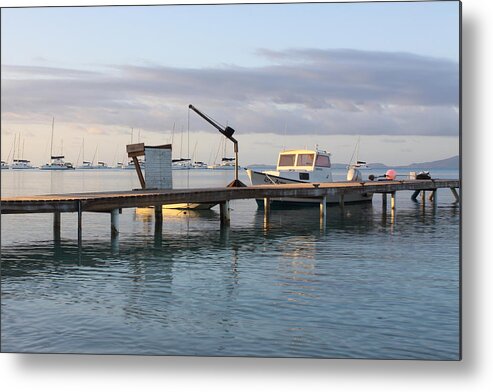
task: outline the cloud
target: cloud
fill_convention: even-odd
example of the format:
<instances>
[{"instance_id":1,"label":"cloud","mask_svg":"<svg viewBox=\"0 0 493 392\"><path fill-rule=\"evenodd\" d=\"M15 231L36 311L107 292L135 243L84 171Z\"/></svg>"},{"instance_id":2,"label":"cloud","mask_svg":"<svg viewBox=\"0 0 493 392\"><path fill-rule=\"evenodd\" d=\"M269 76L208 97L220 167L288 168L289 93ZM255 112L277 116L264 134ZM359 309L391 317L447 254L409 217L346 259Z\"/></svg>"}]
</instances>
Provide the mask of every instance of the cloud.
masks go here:
<instances>
[{"instance_id":1,"label":"cloud","mask_svg":"<svg viewBox=\"0 0 493 392\"><path fill-rule=\"evenodd\" d=\"M459 75L457 62L403 53L393 53L350 50L323 50L299 49L276 51L262 49L257 54L270 61L271 65L259 67L224 66L213 68L186 69L158 66L117 65L98 71L7 65L2 67L2 121L22 121L42 122L54 115L66 122L93 129L108 127L137 127L151 131L170 129L174 121L186 122L188 104L193 104L219 121L245 133L312 134L426 135L458 135ZM194 119L192 124L199 130L215 132L204 120Z\"/></svg>"}]
</instances>

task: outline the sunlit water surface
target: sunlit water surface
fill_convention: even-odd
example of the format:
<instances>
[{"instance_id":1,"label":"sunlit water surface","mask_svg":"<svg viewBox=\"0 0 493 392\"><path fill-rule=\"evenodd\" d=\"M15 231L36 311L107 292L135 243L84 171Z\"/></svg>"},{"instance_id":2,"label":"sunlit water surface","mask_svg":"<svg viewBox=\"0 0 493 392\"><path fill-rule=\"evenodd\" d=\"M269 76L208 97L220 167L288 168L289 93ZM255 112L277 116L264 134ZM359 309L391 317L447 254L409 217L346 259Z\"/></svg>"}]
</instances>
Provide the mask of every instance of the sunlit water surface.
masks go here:
<instances>
[{"instance_id":1,"label":"sunlit water surface","mask_svg":"<svg viewBox=\"0 0 493 392\"><path fill-rule=\"evenodd\" d=\"M376 194L372 204L329 207L326 230L321 230L318 207L283 211L273 210L268 227L254 200L232 201L231 228L221 230L217 206L211 211L199 214L170 211L165 213L162 236L155 236L152 209L125 209L120 219L121 232L117 241L110 240L109 214L83 213L83 246L78 248L76 214L62 214L62 240L58 243L53 240L52 214L6 215L1 217L2 283L1 308L1 343L3 352L149 354L170 355L366 358L457 359L459 355L459 212L450 190L438 191L438 206L411 202L409 192L397 193L397 215L382 214L381 197ZM1 172L2 196L87 191L126 190L138 187L137 175L130 171L66 172L16 171ZM207 171L173 172L175 187L223 186L231 180L232 172ZM457 171L434 171L435 178L458 178ZM336 178L343 178L343 172L336 171Z\"/></svg>"}]
</instances>

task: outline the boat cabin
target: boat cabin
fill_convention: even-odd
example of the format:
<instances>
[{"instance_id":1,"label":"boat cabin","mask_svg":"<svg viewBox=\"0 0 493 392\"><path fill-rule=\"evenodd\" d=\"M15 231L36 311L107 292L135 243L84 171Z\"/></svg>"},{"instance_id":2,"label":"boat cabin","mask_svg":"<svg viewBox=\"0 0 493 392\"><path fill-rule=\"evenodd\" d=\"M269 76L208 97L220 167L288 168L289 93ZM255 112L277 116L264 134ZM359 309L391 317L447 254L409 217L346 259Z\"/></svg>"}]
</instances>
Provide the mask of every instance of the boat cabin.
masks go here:
<instances>
[{"instance_id":1,"label":"boat cabin","mask_svg":"<svg viewBox=\"0 0 493 392\"><path fill-rule=\"evenodd\" d=\"M279 171L313 171L317 169L323 170L331 167L330 154L324 151L318 150L288 150L280 153L278 158L277 169Z\"/></svg>"}]
</instances>

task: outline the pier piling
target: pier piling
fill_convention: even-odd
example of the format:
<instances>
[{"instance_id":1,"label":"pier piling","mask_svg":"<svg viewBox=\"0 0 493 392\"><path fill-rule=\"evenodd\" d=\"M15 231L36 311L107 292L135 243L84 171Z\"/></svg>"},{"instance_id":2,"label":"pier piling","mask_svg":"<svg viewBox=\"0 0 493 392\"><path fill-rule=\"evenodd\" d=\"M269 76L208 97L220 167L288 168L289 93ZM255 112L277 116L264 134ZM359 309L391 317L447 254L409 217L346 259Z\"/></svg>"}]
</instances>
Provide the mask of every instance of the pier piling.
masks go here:
<instances>
[{"instance_id":1,"label":"pier piling","mask_svg":"<svg viewBox=\"0 0 493 392\"><path fill-rule=\"evenodd\" d=\"M391 192L391 210L394 211L395 211L396 207L396 192L394 191L395 192Z\"/></svg>"},{"instance_id":2,"label":"pier piling","mask_svg":"<svg viewBox=\"0 0 493 392\"><path fill-rule=\"evenodd\" d=\"M81 201L78 201L77 205L78 221L78 243L80 247L82 240L82 205Z\"/></svg>"},{"instance_id":3,"label":"pier piling","mask_svg":"<svg viewBox=\"0 0 493 392\"><path fill-rule=\"evenodd\" d=\"M385 212L387 208L387 193L382 193L382 210Z\"/></svg>"},{"instance_id":4,"label":"pier piling","mask_svg":"<svg viewBox=\"0 0 493 392\"><path fill-rule=\"evenodd\" d=\"M114 209L112 210L111 211L111 236L114 237L118 235L119 233L119 209Z\"/></svg>"},{"instance_id":5,"label":"pier piling","mask_svg":"<svg viewBox=\"0 0 493 392\"><path fill-rule=\"evenodd\" d=\"M267 223L269 222L270 218L270 207L271 209L270 202L270 198L266 197L265 199L264 197L264 222Z\"/></svg>"},{"instance_id":6,"label":"pier piling","mask_svg":"<svg viewBox=\"0 0 493 392\"><path fill-rule=\"evenodd\" d=\"M325 196L323 196L320 202L320 225L321 229L325 229L326 225L327 211L327 197Z\"/></svg>"},{"instance_id":7,"label":"pier piling","mask_svg":"<svg viewBox=\"0 0 493 392\"><path fill-rule=\"evenodd\" d=\"M225 202L220 203L220 218L221 224L222 226L226 226L230 225L230 204L229 200L223 201Z\"/></svg>"},{"instance_id":8,"label":"pier piling","mask_svg":"<svg viewBox=\"0 0 493 392\"><path fill-rule=\"evenodd\" d=\"M61 237L61 213L57 211L58 212L54 212L53 219L53 229L54 237L55 241L59 241Z\"/></svg>"},{"instance_id":9,"label":"pier piling","mask_svg":"<svg viewBox=\"0 0 493 392\"><path fill-rule=\"evenodd\" d=\"M154 207L155 221L155 231L157 232L161 231L162 233L163 219L162 205L157 205Z\"/></svg>"}]
</instances>

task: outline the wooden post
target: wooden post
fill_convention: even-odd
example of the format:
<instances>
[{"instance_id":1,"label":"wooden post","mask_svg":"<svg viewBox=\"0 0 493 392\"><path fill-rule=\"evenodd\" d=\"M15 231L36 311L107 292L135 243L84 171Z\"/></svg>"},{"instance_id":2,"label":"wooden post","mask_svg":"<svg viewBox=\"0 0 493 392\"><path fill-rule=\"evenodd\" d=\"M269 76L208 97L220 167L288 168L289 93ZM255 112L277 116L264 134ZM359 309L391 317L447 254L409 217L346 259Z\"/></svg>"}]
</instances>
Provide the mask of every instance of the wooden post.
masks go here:
<instances>
[{"instance_id":1,"label":"wooden post","mask_svg":"<svg viewBox=\"0 0 493 392\"><path fill-rule=\"evenodd\" d=\"M138 176L142 189L144 189L146 188L145 184L145 180L141 169L140 164L137 157L135 156L132 157Z\"/></svg>"},{"instance_id":2,"label":"wooden post","mask_svg":"<svg viewBox=\"0 0 493 392\"><path fill-rule=\"evenodd\" d=\"M341 208L344 208L344 195L342 192L339 196L339 204Z\"/></svg>"},{"instance_id":3,"label":"wooden post","mask_svg":"<svg viewBox=\"0 0 493 392\"><path fill-rule=\"evenodd\" d=\"M459 203L460 201L459 195L456 190L455 188L450 188L450 189L453 194L455 198L456 203Z\"/></svg>"},{"instance_id":4,"label":"wooden post","mask_svg":"<svg viewBox=\"0 0 493 392\"><path fill-rule=\"evenodd\" d=\"M230 213L229 200L226 201L221 203L220 204L220 217L221 225L230 225Z\"/></svg>"},{"instance_id":5,"label":"wooden post","mask_svg":"<svg viewBox=\"0 0 493 392\"><path fill-rule=\"evenodd\" d=\"M429 200L433 202L433 206L436 206L437 202L437 191L435 188L431 193L429 197Z\"/></svg>"},{"instance_id":6,"label":"wooden post","mask_svg":"<svg viewBox=\"0 0 493 392\"><path fill-rule=\"evenodd\" d=\"M323 196L320 202L320 225L321 229L325 229L326 225L327 209L327 204L326 206L327 200L327 196Z\"/></svg>"},{"instance_id":7,"label":"wooden post","mask_svg":"<svg viewBox=\"0 0 493 392\"><path fill-rule=\"evenodd\" d=\"M266 197L265 199L264 197L264 220L265 222L269 222L270 214L270 198Z\"/></svg>"},{"instance_id":8,"label":"wooden post","mask_svg":"<svg viewBox=\"0 0 493 392\"><path fill-rule=\"evenodd\" d=\"M156 205L154 208L155 217L155 221L156 225L162 225L163 219L162 205Z\"/></svg>"},{"instance_id":9,"label":"wooden post","mask_svg":"<svg viewBox=\"0 0 493 392\"><path fill-rule=\"evenodd\" d=\"M411 197L411 198L413 201L417 201L417 198L420 192L420 190L415 190L412 196Z\"/></svg>"},{"instance_id":10,"label":"wooden post","mask_svg":"<svg viewBox=\"0 0 493 392\"><path fill-rule=\"evenodd\" d=\"M82 237L82 208L81 201L79 201L78 204L78 242L79 246L81 245Z\"/></svg>"},{"instance_id":11,"label":"wooden post","mask_svg":"<svg viewBox=\"0 0 493 392\"><path fill-rule=\"evenodd\" d=\"M394 191L392 192L391 193L391 222L392 226L395 222L396 206L396 192Z\"/></svg>"},{"instance_id":12,"label":"wooden post","mask_svg":"<svg viewBox=\"0 0 493 392\"><path fill-rule=\"evenodd\" d=\"M112 210L111 211L111 236L114 237L118 235L119 233L119 209L114 209Z\"/></svg>"},{"instance_id":13,"label":"wooden post","mask_svg":"<svg viewBox=\"0 0 493 392\"><path fill-rule=\"evenodd\" d=\"M423 205L425 204L426 200L426 191L424 190L420 191L422 192L421 201Z\"/></svg>"},{"instance_id":14,"label":"wooden post","mask_svg":"<svg viewBox=\"0 0 493 392\"><path fill-rule=\"evenodd\" d=\"M58 212L54 212L53 221L53 229L54 237L55 241L60 241L61 235L61 213L57 211Z\"/></svg>"},{"instance_id":15,"label":"wooden post","mask_svg":"<svg viewBox=\"0 0 493 392\"><path fill-rule=\"evenodd\" d=\"M385 211L386 211L387 207L387 193L382 193L382 210Z\"/></svg>"}]
</instances>

